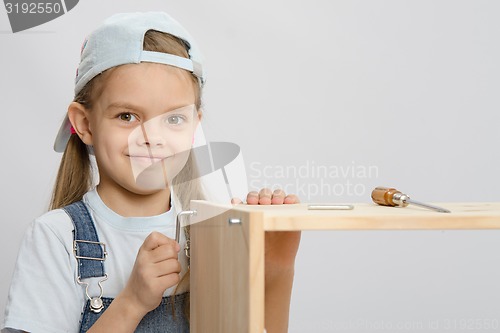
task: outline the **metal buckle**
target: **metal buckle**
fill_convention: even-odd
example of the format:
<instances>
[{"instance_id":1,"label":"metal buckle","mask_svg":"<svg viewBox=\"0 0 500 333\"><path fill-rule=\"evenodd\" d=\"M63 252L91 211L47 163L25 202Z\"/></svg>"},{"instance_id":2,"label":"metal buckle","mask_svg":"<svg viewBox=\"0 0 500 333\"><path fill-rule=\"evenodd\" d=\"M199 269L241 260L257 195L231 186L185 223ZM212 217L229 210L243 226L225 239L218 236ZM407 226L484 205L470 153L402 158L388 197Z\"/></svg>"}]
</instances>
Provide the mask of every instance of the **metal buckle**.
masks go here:
<instances>
[{"instance_id":1,"label":"metal buckle","mask_svg":"<svg viewBox=\"0 0 500 333\"><path fill-rule=\"evenodd\" d=\"M186 257L190 259L190 240L187 240L186 242L185 249L184 247Z\"/></svg>"},{"instance_id":2,"label":"metal buckle","mask_svg":"<svg viewBox=\"0 0 500 333\"><path fill-rule=\"evenodd\" d=\"M180 241L180 231L182 227L181 226L181 217L186 216L196 216L198 211L194 210L185 210L187 211L182 211L177 214L176 221L176 228L175 239L178 244ZM188 270L190 266L190 239L186 239L186 244L184 249L186 257L188 258Z\"/></svg>"},{"instance_id":3,"label":"metal buckle","mask_svg":"<svg viewBox=\"0 0 500 333\"><path fill-rule=\"evenodd\" d=\"M100 242L91 241L83 240L74 240L73 243L73 248L74 254L77 259L82 259L93 260L102 261L106 260L107 255L106 246L104 243ZM102 258L81 256L77 255L77 244L78 242L83 243L93 244L102 246L103 252L103 256L101 257Z\"/></svg>"},{"instance_id":4,"label":"metal buckle","mask_svg":"<svg viewBox=\"0 0 500 333\"><path fill-rule=\"evenodd\" d=\"M77 277L77 283L81 285L85 285L85 292L87 297L90 301L90 310L95 313L99 313L103 310L104 306L102 299L103 293L103 289L101 283L107 280L109 275L105 274L102 280L99 281L98 284L100 290L100 294L99 296L91 297L88 292L89 283L81 281L80 276Z\"/></svg>"}]
</instances>

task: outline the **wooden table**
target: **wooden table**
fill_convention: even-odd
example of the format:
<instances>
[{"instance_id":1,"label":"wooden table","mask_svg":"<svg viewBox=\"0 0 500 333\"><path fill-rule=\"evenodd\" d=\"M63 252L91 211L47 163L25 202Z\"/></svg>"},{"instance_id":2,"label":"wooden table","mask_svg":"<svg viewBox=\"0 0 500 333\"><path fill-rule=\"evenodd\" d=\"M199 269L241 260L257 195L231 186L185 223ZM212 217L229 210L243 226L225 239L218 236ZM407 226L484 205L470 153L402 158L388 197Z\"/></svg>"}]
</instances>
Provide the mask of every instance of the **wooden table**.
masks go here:
<instances>
[{"instance_id":1,"label":"wooden table","mask_svg":"<svg viewBox=\"0 0 500 333\"><path fill-rule=\"evenodd\" d=\"M355 204L353 210L331 210L327 211L307 210L307 204L272 206L222 205L201 201L191 201L191 209L198 212L191 220L191 332L196 333L206 332L229 333L260 333L264 331L264 232L277 231L322 230L433 230L500 229L500 202L490 203L437 203L436 205L449 209L452 213L439 213L417 207L409 206L405 208L385 207L372 204Z\"/></svg>"}]
</instances>

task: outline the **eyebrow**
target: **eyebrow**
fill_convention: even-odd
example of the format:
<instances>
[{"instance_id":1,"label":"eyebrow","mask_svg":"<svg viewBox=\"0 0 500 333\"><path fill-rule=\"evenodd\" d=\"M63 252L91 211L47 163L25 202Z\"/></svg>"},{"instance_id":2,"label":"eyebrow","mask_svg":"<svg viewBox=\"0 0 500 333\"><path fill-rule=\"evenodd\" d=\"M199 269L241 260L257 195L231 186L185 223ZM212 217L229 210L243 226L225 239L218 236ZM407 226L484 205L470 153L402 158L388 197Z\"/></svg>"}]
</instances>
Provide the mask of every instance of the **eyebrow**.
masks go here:
<instances>
[{"instance_id":1,"label":"eyebrow","mask_svg":"<svg viewBox=\"0 0 500 333\"><path fill-rule=\"evenodd\" d=\"M108 109L115 108L124 109L137 110L141 110L141 108L140 107L129 103L116 102L111 104L106 108Z\"/></svg>"},{"instance_id":2,"label":"eyebrow","mask_svg":"<svg viewBox=\"0 0 500 333\"><path fill-rule=\"evenodd\" d=\"M141 111L144 109L141 107L130 103L124 102L115 102L108 105L107 110L110 109L116 109L114 108L121 109L125 109L137 111ZM192 102L191 104L187 104L177 105L169 110L164 112L169 112L177 110L188 106L193 104Z\"/></svg>"}]
</instances>

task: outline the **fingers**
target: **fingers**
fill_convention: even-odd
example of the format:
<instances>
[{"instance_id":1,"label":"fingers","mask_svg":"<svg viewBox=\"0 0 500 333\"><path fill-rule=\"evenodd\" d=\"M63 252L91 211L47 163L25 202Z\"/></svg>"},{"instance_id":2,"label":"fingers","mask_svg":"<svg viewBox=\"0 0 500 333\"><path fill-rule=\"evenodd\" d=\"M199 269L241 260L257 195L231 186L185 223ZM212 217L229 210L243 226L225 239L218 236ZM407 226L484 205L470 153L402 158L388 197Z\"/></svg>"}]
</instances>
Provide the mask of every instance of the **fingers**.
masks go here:
<instances>
[{"instance_id":1,"label":"fingers","mask_svg":"<svg viewBox=\"0 0 500 333\"><path fill-rule=\"evenodd\" d=\"M283 190L279 189L277 189L272 193L271 204L275 205L288 204L295 204L300 202L299 198L294 194L292 194L286 195L286 194Z\"/></svg>"},{"instance_id":2,"label":"fingers","mask_svg":"<svg viewBox=\"0 0 500 333\"><path fill-rule=\"evenodd\" d=\"M283 204L285 199L286 195L284 191L280 189L278 189L273 192L271 200L271 204L275 205L279 205Z\"/></svg>"},{"instance_id":3,"label":"fingers","mask_svg":"<svg viewBox=\"0 0 500 333\"><path fill-rule=\"evenodd\" d=\"M180 248L179 244L172 239L158 232L151 232L145 240L142 245L141 248L148 251L151 251L161 246L165 245L169 245L171 246L175 244L175 249L176 247L179 251L181 249Z\"/></svg>"},{"instance_id":4,"label":"fingers","mask_svg":"<svg viewBox=\"0 0 500 333\"><path fill-rule=\"evenodd\" d=\"M259 193L255 191L250 191L252 192L249 192L246 199L247 203L247 204L254 205L259 203Z\"/></svg>"},{"instance_id":5,"label":"fingers","mask_svg":"<svg viewBox=\"0 0 500 333\"><path fill-rule=\"evenodd\" d=\"M180 273L182 268L180 262L176 259L169 259L158 263L154 265L154 276L159 277L160 277L172 274L177 275Z\"/></svg>"},{"instance_id":6,"label":"fingers","mask_svg":"<svg viewBox=\"0 0 500 333\"><path fill-rule=\"evenodd\" d=\"M149 252L150 259L152 263L157 263L170 259L177 259L180 248L177 246L171 246L174 244L170 243L158 247L150 251ZM177 243L174 245L178 245Z\"/></svg>"},{"instance_id":7,"label":"fingers","mask_svg":"<svg viewBox=\"0 0 500 333\"><path fill-rule=\"evenodd\" d=\"M161 233L157 232L152 232L145 240L140 250L141 256L145 256L148 258L147 261L154 264L170 259L178 259L178 253L180 250L180 245L174 240L168 237Z\"/></svg>"},{"instance_id":8,"label":"fingers","mask_svg":"<svg viewBox=\"0 0 500 333\"><path fill-rule=\"evenodd\" d=\"M252 191L247 194L246 201L248 205L270 205L293 204L300 203L299 198L295 194L291 194L287 195L282 189L277 189L274 191L272 191L268 188L264 188L259 191ZM239 198L232 198L231 203L234 204L241 204L242 202Z\"/></svg>"},{"instance_id":9,"label":"fingers","mask_svg":"<svg viewBox=\"0 0 500 333\"><path fill-rule=\"evenodd\" d=\"M179 274L175 273L177 274L170 274L162 276L158 278L160 284L163 286L162 289L166 290L166 289L179 283L181 279Z\"/></svg>"},{"instance_id":10,"label":"fingers","mask_svg":"<svg viewBox=\"0 0 500 333\"><path fill-rule=\"evenodd\" d=\"M287 195L284 199L284 204L296 204L300 203L300 200L297 195L293 194L289 194L291 195Z\"/></svg>"},{"instance_id":11,"label":"fingers","mask_svg":"<svg viewBox=\"0 0 500 333\"><path fill-rule=\"evenodd\" d=\"M293 204L301 202L296 195L292 194L288 195L281 189L276 189L274 192L267 188L264 188L259 191L260 192L254 191L249 192L246 199L247 204L252 205L270 205ZM233 198L233 202L237 202Z\"/></svg>"},{"instance_id":12,"label":"fingers","mask_svg":"<svg viewBox=\"0 0 500 333\"><path fill-rule=\"evenodd\" d=\"M124 292L137 300L139 307L149 311L157 307L165 290L179 283L180 279L181 265L178 259L178 254L180 247L176 241L158 232L152 232L144 241L138 252L135 263L129 278Z\"/></svg>"},{"instance_id":13,"label":"fingers","mask_svg":"<svg viewBox=\"0 0 500 333\"><path fill-rule=\"evenodd\" d=\"M267 188L262 188L259 192L253 191L249 192L247 196L247 204L252 205L256 205L258 204L263 205L267 205L271 204L272 198L272 194L271 190Z\"/></svg>"},{"instance_id":14,"label":"fingers","mask_svg":"<svg viewBox=\"0 0 500 333\"><path fill-rule=\"evenodd\" d=\"M267 205L271 204L272 200L272 194L271 190L267 188L264 188L259 191L259 199L258 203L261 205Z\"/></svg>"}]
</instances>

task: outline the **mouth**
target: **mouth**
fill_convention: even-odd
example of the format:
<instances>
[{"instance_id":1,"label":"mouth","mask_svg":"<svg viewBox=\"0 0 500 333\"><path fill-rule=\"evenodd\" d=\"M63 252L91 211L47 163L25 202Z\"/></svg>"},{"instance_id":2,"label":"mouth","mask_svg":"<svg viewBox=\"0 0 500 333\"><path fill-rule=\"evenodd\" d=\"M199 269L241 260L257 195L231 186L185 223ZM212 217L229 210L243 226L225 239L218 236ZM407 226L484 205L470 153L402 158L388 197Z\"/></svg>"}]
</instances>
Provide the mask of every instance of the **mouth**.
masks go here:
<instances>
[{"instance_id":1,"label":"mouth","mask_svg":"<svg viewBox=\"0 0 500 333\"><path fill-rule=\"evenodd\" d=\"M156 163L164 160L172 156L159 156L139 155L127 155L127 157L134 161L146 163Z\"/></svg>"}]
</instances>

